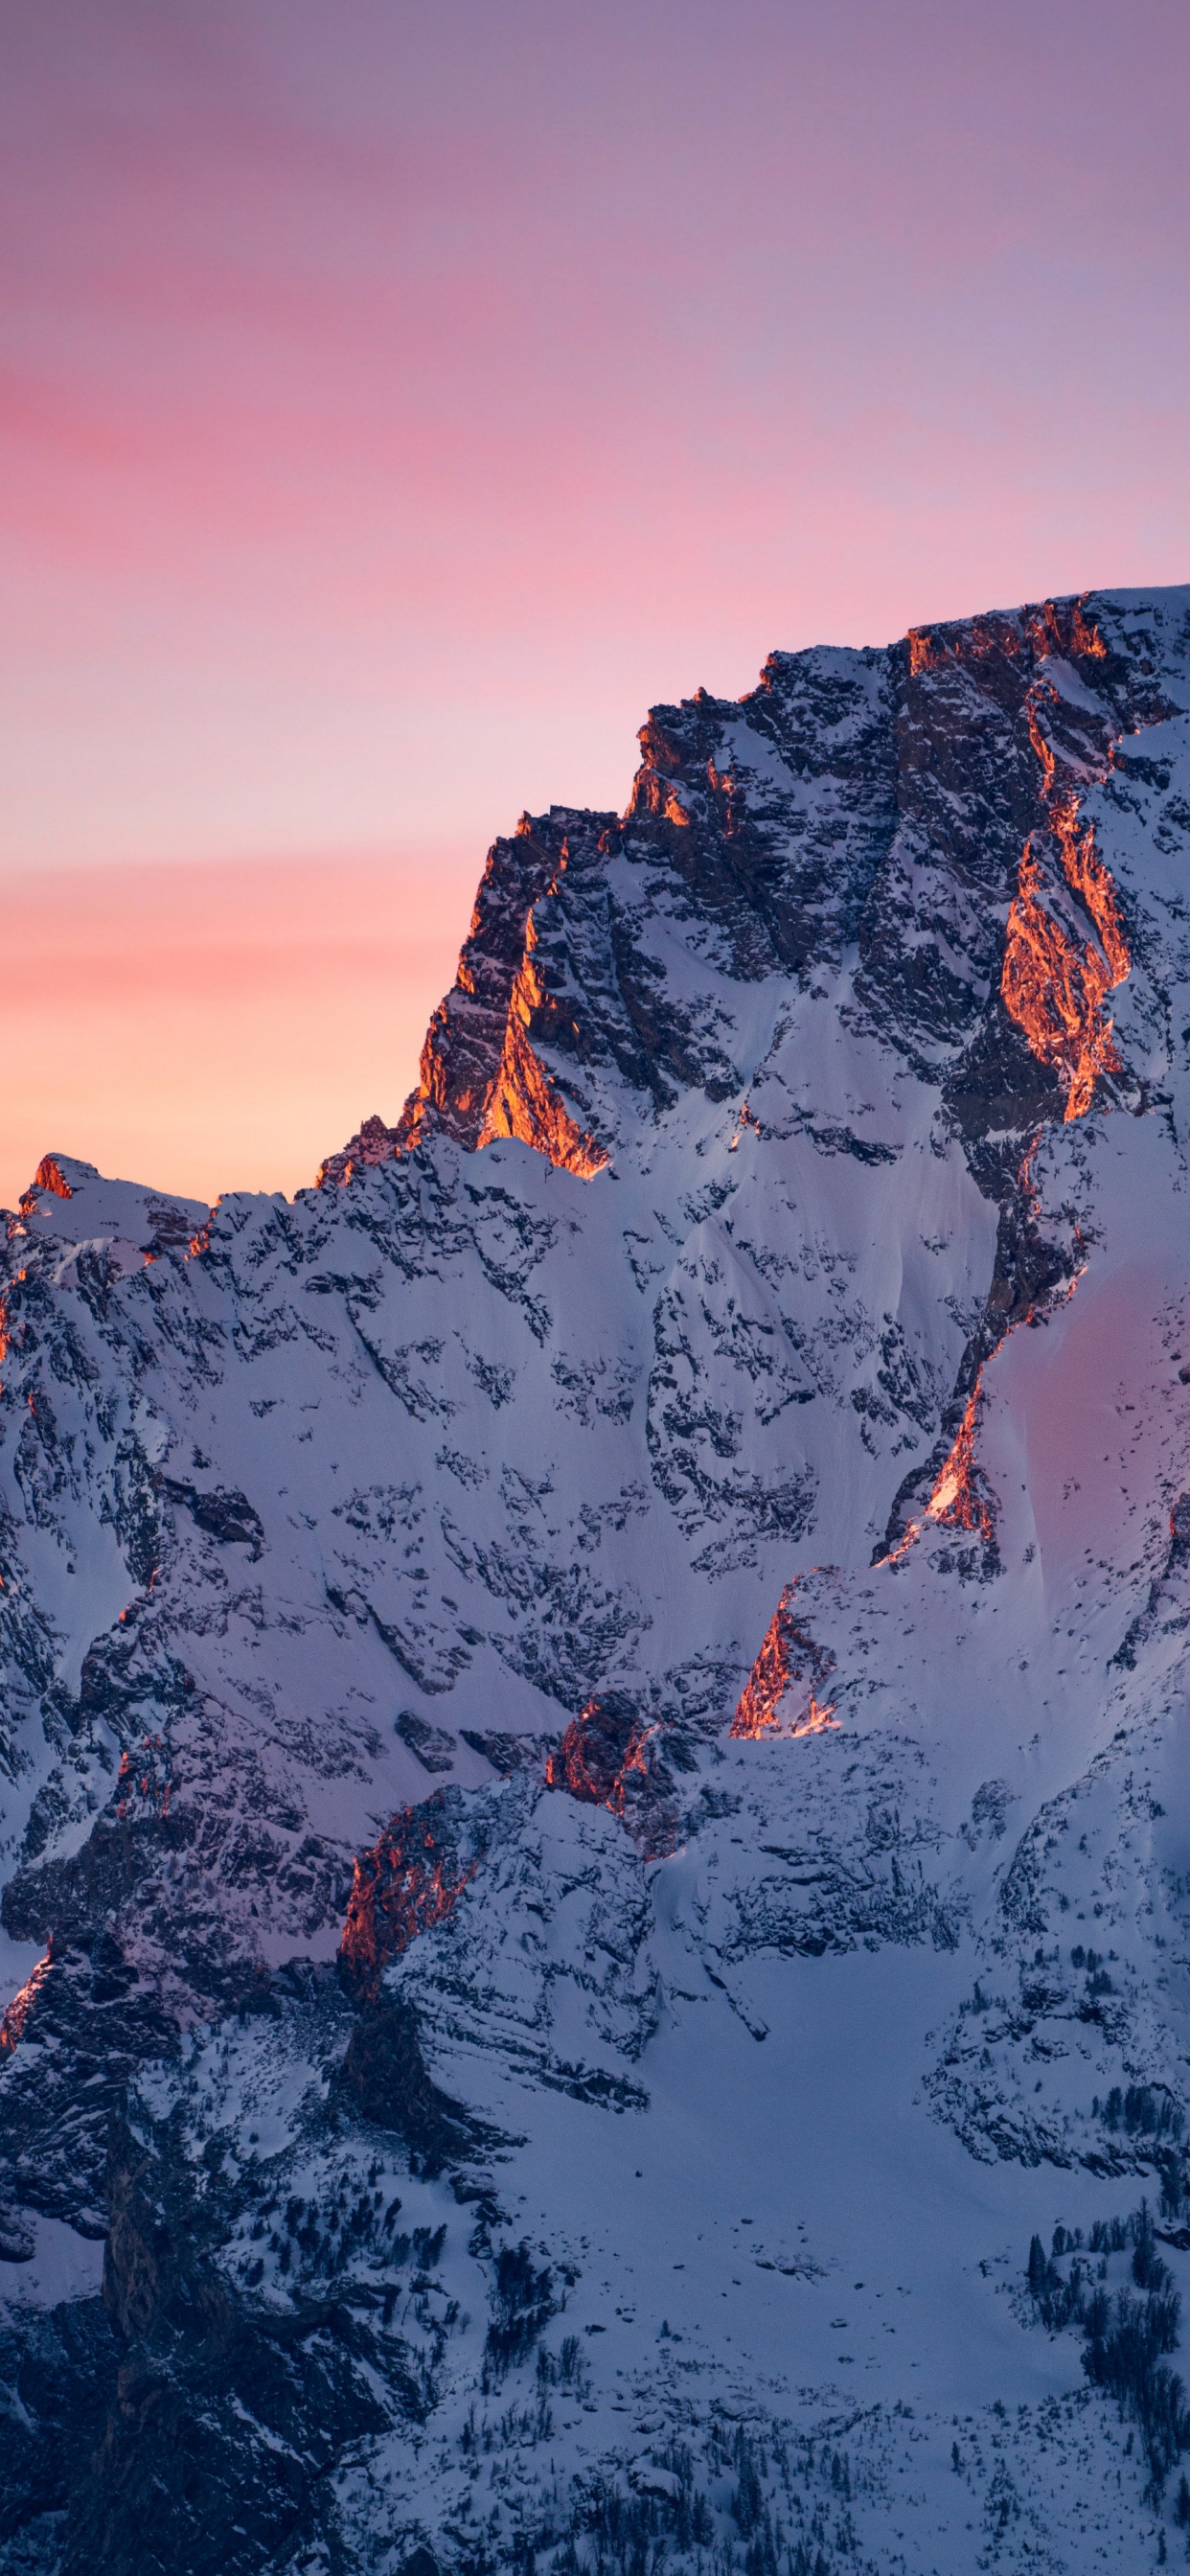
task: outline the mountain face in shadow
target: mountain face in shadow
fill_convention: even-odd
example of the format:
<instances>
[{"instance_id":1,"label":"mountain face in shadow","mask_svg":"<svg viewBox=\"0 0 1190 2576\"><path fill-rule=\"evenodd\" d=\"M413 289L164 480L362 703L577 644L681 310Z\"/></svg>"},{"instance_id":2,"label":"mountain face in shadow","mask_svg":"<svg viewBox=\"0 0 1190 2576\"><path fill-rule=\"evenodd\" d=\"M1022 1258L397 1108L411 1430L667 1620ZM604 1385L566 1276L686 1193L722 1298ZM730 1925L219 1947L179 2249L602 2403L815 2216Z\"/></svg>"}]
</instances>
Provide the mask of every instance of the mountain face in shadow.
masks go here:
<instances>
[{"instance_id":1,"label":"mountain face in shadow","mask_svg":"<svg viewBox=\"0 0 1190 2576\"><path fill-rule=\"evenodd\" d=\"M1190 590L1086 595L917 631L886 650L773 654L750 696L653 709L623 815L554 808L492 845L454 987L430 1022L416 1090L393 1125L373 1114L298 1197L231 1195L208 1211L48 1154L7 1228L0 1327L0 1959L0 2381L7 2409L0 2568L17 2576L497 2576L824 2576L1149 2568L1190 2521L1179 2302L1190 2253L1190 1055Z\"/></svg>"}]
</instances>

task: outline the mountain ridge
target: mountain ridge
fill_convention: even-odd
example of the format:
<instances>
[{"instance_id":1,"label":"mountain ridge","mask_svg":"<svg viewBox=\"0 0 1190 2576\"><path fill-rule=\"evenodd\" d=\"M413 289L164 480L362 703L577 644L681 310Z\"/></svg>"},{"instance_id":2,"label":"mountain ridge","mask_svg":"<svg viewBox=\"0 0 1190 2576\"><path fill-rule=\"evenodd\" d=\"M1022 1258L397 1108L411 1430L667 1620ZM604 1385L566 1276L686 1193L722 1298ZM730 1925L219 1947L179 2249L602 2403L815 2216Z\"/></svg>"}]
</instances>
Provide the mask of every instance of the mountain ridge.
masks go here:
<instances>
[{"instance_id":1,"label":"mountain ridge","mask_svg":"<svg viewBox=\"0 0 1190 2576\"><path fill-rule=\"evenodd\" d=\"M5 1927L13 1967L0 2079L5 2380L15 2431L0 2567L431 2571L683 2567L791 2576L864 2568L1150 2566L1183 2442L1153 2363L1126 2436L1078 2362L1079 2283L1025 2287L1026 2253L1061 2178L1063 2233L1114 2221L1127 2177L1181 2227L1188 2072L1183 1599L1190 1316L1183 1233L1190 592L1087 595L914 633L886 651L773 654L749 697L653 709L623 817L555 808L492 846L455 986L430 1023L418 1085L394 1127L372 1118L295 1201L236 1193L208 1211L48 1155L9 1226L0 1375Z\"/></svg>"}]
</instances>

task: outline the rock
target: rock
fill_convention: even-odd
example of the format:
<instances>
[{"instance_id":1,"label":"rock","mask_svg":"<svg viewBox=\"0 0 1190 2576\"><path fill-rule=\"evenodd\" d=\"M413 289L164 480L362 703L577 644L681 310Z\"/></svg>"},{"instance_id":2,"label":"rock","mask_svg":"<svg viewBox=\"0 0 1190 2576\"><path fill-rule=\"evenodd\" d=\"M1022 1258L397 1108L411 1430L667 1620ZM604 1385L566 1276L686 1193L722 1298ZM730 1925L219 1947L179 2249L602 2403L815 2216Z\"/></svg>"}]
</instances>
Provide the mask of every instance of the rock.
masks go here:
<instances>
[{"instance_id":1,"label":"rock","mask_svg":"<svg viewBox=\"0 0 1190 2576\"><path fill-rule=\"evenodd\" d=\"M231 1192L209 1211L49 1154L8 1224L0 1283L0 1813L4 1930L19 1948L0 2043L0 2362L8 2427L0 2554L6 2576L79 2576L82 2569L458 2576L747 2558L884 2560L891 2498L909 2576L952 2562L945 2512L912 2447L950 2425L911 2377L910 2320L930 2298L932 2384L954 2350L1012 2401L1014 2508L993 2485L998 2415L961 2432L994 2545L1064 2562L1076 2492L1090 2549L1132 2568L1145 2472L1102 2414L1037 2415L1030 2338L980 2286L1014 2254L979 2254L945 2192L915 2230L894 2216L891 2174L935 2171L934 2120L989 2164L1025 2250L1056 2189L1144 2191L1175 2231L1190 2196L1184 1733L1190 1631L1186 1270L1190 593L1064 599L916 631L887 649L772 654L754 691L653 709L623 815L554 807L492 845L463 954L401 1114L371 1117L295 1201ZM816 2340L815 2303L847 2307L847 2354ZM847 2253L847 2207L865 2209L864 2264Z\"/></svg>"}]
</instances>

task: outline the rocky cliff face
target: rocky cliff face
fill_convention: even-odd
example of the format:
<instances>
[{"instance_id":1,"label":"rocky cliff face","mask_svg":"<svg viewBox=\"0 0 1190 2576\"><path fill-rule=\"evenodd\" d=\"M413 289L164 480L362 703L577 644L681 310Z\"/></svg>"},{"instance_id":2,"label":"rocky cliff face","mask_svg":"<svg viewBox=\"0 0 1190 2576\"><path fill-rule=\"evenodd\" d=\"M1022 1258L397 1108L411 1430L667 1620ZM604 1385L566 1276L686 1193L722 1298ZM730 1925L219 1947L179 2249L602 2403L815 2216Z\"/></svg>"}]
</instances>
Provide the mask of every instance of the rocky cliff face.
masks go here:
<instances>
[{"instance_id":1,"label":"rocky cliff face","mask_svg":"<svg viewBox=\"0 0 1190 2576\"><path fill-rule=\"evenodd\" d=\"M208 1212L49 1155L7 1228L0 1408L0 1745L7 2008L0 2043L0 2311L9 2423L0 2566L22 2571L375 2570L410 2576L739 2568L747 2576L1153 2564L1190 2437L1173 2385L1185 2230L1190 1898L1185 1735L1190 1394L1189 1126L1190 591L1065 600L913 634L887 651L774 654L749 697L654 709L624 816L553 809L492 847L455 986L430 1024L417 1089L393 1127L374 1116L296 1200L231 1196ZM1159 2258L1133 2212L1146 2194L1167 2240ZM1025 2286L1030 2237L1063 2240ZM1141 2363L1115 2370L1121 2317Z\"/></svg>"}]
</instances>

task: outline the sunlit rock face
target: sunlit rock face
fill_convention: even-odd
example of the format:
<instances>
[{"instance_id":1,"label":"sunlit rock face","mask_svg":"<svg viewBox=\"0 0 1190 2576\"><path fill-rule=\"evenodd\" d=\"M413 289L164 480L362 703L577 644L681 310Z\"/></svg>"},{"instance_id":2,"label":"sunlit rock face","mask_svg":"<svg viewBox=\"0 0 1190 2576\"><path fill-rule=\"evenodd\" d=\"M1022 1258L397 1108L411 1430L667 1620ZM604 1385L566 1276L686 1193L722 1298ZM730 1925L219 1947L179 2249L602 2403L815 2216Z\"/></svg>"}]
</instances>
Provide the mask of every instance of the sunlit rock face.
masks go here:
<instances>
[{"instance_id":1,"label":"sunlit rock face","mask_svg":"<svg viewBox=\"0 0 1190 2576\"><path fill-rule=\"evenodd\" d=\"M487 2576L504 2567L574 2576L842 2576L842 2571L1146 2568L1183 2547L1177 2483L1190 2458L1176 2300L1190 2255L1190 1768L1186 1748L1190 1567L1190 591L1085 596L916 632L885 651L773 654L749 697L654 709L623 815L555 809L492 845L455 986L431 1020L416 1090L394 1122L372 1113L299 1198L231 1196L207 1211L48 1153L8 1228L0 1323L1 2380L8 2391L0 2570Z\"/></svg>"}]
</instances>

